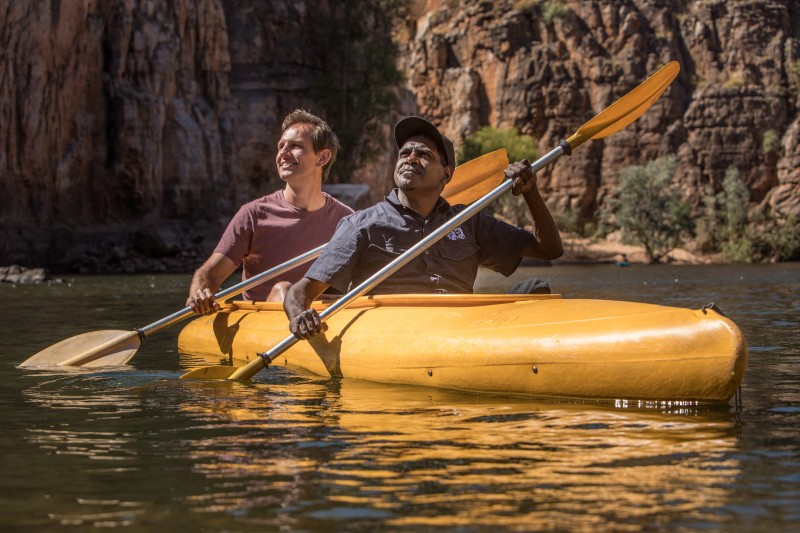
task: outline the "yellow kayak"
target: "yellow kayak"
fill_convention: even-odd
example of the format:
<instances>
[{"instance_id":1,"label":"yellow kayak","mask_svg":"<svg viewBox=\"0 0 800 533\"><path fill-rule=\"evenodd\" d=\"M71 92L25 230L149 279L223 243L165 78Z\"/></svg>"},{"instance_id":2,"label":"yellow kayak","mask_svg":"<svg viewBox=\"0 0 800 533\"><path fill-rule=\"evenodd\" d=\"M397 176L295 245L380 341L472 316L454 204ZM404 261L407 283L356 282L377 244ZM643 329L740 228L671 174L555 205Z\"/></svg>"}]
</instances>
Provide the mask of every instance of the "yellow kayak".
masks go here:
<instances>
[{"instance_id":1,"label":"yellow kayak","mask_svg":"<svg viewBox=\"0 0 800 533\"><path fill-rule=\"evenodd\" d=\"M747 364L747 347L740 329L729 319L710 308L696 310L622 301L578 299L563 299L558 295L476 295L385 295L360 298L327 320L329 330L308 342L300 341L274 361L325 376L337 376L386 383L396 383L466 390L557 397L728 402L740 384ZM177 342L180 353L202 357L204 363L244 364L289 336L288 321L280 304L232 302L213 315L196 318L183 329ZM329 304L315 301L315 308L321 311Z\"/></svg>"}]
</instances>

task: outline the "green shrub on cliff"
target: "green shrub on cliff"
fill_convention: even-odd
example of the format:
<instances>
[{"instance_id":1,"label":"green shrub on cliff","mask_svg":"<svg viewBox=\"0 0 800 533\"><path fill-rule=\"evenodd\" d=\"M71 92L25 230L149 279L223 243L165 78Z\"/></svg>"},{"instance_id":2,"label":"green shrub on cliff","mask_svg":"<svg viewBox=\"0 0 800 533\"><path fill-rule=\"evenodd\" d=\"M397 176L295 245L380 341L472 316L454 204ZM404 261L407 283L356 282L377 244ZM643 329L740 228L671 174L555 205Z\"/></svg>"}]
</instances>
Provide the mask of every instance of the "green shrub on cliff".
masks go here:
<instances>
[{"instance_id":1,"label":"green shrub on cliff","mask_svg":"<svg viewBox=\"0 0 800 533\"><path fill-rule=\"evenodd\" d=\"M770 129L765 131L762 138L762 150L763 154L776 153L779 151L781 145L780 142L780 138L778 134L775 130Z\"/></svg>"},{"instance_id":2,"label":"green shrub on cliff","mask_svg":"<svg viewBox=\"0 0 800 533\"><path fill-rule=\"evenodd\" d=\"M537 7L542 0L516 0L513 5L514 9L521 11L531 11Z\"/></svg>"},{"instance_id":3,"label":"green shrub on cliff","mask_svg":"<svg viewBox=\"0 0 800 533\"><path fill-rule=\"evenodd\" d=\"M730 166L726 171L722 186L722 191L717 196L719 204L721 208L720 212L722 240L721 250L724 256L730 260L737 262L751 262L753 253L753 242L750 223L748 224L749 191L740 177L738 169Z\"/></svg>"},{"instance_id":4,"label":"green shrub on cliff","mask_svg":"<svg viewBox=\"0 0 800 533\"><path fill-rule=\"evenodd\" d=\"M711 189L703 197L703 211L698 227L698 244L704 252L720 252L728 261L739 262L791 261L800 259L800 220L796 216L780 217L773 213L768 205L750 206L750 193L737 168L729 167L726 171L722 184L722 190L716 195Z\"/></svg>"},{"instance_id":5,"label":"green shrub on cliff","mask_svg":"<svg viewBox=\"0 0 800 533\"><path fill-rule=\"evenodd\" d=\"M523 159L527 159L531 162L535 160L537 156L536 140L530 135L520 134L516 128L497 128L486 126L474 132L467 137L459 151L459 161L464 162L501 148L505 148L511 161L517 161Z\"/></svg>"},{"instance_id":6,"label":"green shrub on cliff","mask_svg":"<svg viewBox=\"0 0 800 533\"><path fill-rule=\"evenodd\" d=\"M548 24L552 23L554 19L566 16L570 11L563 1L557 0L516 0L513 5L514 9L521 11L535 12L538 8L541 12L542 19Z\"/></svg>"},{"instance_id":7,"label":"green shrub on cliff","mask_svg":"<svg viewBox=\"0 0 800 533\"><path fill-rule=\"evenodd\" d=\"M794 61L791 65L791 74L792 80L796 86L800 86L800 60Z\"/></svg>"},{"instance_id":8,"label":"green shrub on cliff","mask_svg":"<svg viewBox=\"0 0 800 533\"><path fill-rule=\"evenodd\" d=\"M680 191L671 186L676 164L675 156L666 156L651 162L644 166L632 165L622 170L619 183L601 209L602 226L606 231L620 229L624 241L643 246L651 263L659 262L667 256L669 252L681 245L693 230L693 221L691 217L691 206L681 199Z\"/></svg>"},{"instance_id":9,"label":"green shrub on cliff","mask_svg":"<svg viewBox=\"0 0 800 533\"><path fill-rule=\"evenodd\" d=\"M459 151L458 158L462 163L501 148L505 148L508 153L509 160L513 162L525 159L532 163L537 157L536 140L531 136L522 134L515 128L496 128L488 126L475 131L465 139ZM530 223L530 217L527 205L523 200L510 194L502 196L489 207L489 212L501 216L517 226L523 226Z\"/></svg>"},{"instance_id":10,"label":"green shrub on cliff","mask_svg":"<svg viewBox=\"0 0 800 533\"><path fill-rule=\"evenodd\" d=\"M770 258L779 261L796 261L800 260L800 217L792 215L782 222L773 221L765 232L766 239L773 253Z\"/></svg>"},{"instance_id":11,"label":"green shrub on cliff","mask_svg":"<svg viewBox=\"0 0 800 533\"><path fill-rule=\"evenodd\" d=\"M744 85L744 80L742 76L738 73L734 73L729 75L728 79L724 82L723 87L728 88L735 88L740 87Z\"/></svg>"},{"instance_id":12,"label":"green shrub on cliff","mask_svg":"<svg viewBox=\"0 0 800 533\"><path fill-rule=\"evenodd\" d=\"M719 252L720 242L720 223L718 215L717 200L714 190L713 185L708 184L706 190L701 199L702 204L700 216L696 225L696 230L697 246L700 251L707 253Z\"/></svg>"},{"instance_id":13,"label":"green shrub on cliff","mask_svg":"<svg viewBox=\"0 0 800 533\"><path fill-rule=\"evenodd\" d=\"M552 23L557 18L565 17L571 10L562 2L557 0L550 0L545 2L544 2L542 11L544 20L548 23Z\"/></svg>"}]
</instances>

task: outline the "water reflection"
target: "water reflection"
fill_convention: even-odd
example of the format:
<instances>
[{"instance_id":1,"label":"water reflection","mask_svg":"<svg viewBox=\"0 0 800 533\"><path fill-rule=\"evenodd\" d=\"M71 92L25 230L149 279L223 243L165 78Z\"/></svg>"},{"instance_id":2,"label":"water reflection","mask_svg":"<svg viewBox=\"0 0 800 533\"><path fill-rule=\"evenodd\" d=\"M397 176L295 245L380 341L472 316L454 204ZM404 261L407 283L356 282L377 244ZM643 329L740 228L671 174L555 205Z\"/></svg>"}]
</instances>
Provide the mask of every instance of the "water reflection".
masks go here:
<instances>
[{"instance_id":1,"label":"water reflection","mask_svg":"<svg viewBox=\"0 0 800 533\"><path fill-rule=\"evenodd\" d=\"M26 429L25 439L42 453L58 457L67 478L55 481L50 489L57 491L74 480L71 460L98 462L88 471L102 475L124 476L140 469L135 431L131 428L124 429L120 424L121 419L141 416L142 410L141 400L138 394L118 385L125 381L125 371L131 369L121 367L102 375L78 369L66 369L35 374L40 380L22 391L22 396L29 403L52 414L43 418L49 422L32 425ZM73 505L63 506L53 505L47 515L50 520L62 525L90 525L94 527L130 526L146 513L149 503L136 500L122 500L100 493L95 498L76 497Z\"/></svg>"},{"instance_id":2,"label":"water reflection","mask_svg":"<svg viewBox=\"0 0 800 533\"><path fill-rule=\"evenodd\" d=\"M535 523L537 528L592 527L610 521L643 525L651 515L674 514L689 522L715 521L705 510L725 505L740 467L736 458L735 419L729 411L681 408L684 414L581 404L535 403L525 399L477 396L454 392L344 380L340 382L311 380L290 385L197 385L197 401L185 403L184 410L209 422L215 419L238 428L237 434L209 433L190 452L195 470L218 482L213 490L192 500L203 510L259 514L262 505L304 509L312 519L328 524L355 518L400 527L523 527ZM293 525L286 516L272 518L269 525Z\"/></svg>"},{"instance_id":3,"label":"water reflection","mask_svg":"<svg viewBox=\"0 0 800 533\"><path fill-rule=\"evenodd\" d=\"M176 380L190 361L179 361L171 330L147 340L128 368L84 373L19 371L16 365L39 349L71 335L94 329L129 329L170 313L185 297L186 277L156 277L154 289L144 285L145 277L81 279L73 287L0 287L5 302L0 339L0 416L3 475L0 482L0 514L7 529L36 531L131 525L132 530L261 531L422 530L440 527L449 530L708 530L795 531L798 518L800 452L798 446L800 331L797 264L763 267L598 269L558 267L524 273L544 278L565 296L593 296L696 307L714 300L742 327L751 349L741 413L693 405L560 403L315 378L277 367L261 372L253 384L192 383ZM503 278L503 288L518 280Z\"/></svg>"},{"instance_id":4,"label":"water reflection","mask_svg":"<svg viewBox=\"0 0 800 533\"><path fill-rule=\"evenodd\" d=\"M32 404L52 410L81 410L86 412L82 420L103 426L105 421L119 418L124 413L136 413L141 411L140 399L132 394L127 394L118 390L109 390L107 386L108 378L83 372L71 372L67 375L44 381L22 391L23 397ZM56 454L81 455L94 459L119 460L129 456L126 446L132 441L129 434L112 431L77 431L71 428L69 424L64 424L64 430L59 427L29 428L28 441Z\"/></svg>"}]
</instances>

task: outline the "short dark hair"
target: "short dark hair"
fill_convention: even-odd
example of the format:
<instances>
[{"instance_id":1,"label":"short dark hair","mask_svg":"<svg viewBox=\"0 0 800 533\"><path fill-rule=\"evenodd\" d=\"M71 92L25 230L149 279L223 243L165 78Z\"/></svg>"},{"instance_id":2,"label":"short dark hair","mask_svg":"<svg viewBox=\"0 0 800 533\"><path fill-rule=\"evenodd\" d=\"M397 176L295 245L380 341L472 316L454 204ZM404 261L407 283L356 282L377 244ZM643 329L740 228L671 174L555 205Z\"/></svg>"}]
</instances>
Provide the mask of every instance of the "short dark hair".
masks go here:
<instances>
[{"instance_id":1,"label":"short dark hair","mask_svg":"<svg viewBox=\"0 0 800 533\"><path fill-rule=\"evenodd\" d=\"M338 138L329 125L323 119L304 110L297 109L285 117L282 123L281 129L281 133L285 132L288 128L298 124L305 124L311 126L312 132L312 145L316 153L318 153L325 149L331 150L331 158L323 168L323 180L327 179L332 165L336 159L338 150L340 146Z\"/></svg>"}]
</instances>

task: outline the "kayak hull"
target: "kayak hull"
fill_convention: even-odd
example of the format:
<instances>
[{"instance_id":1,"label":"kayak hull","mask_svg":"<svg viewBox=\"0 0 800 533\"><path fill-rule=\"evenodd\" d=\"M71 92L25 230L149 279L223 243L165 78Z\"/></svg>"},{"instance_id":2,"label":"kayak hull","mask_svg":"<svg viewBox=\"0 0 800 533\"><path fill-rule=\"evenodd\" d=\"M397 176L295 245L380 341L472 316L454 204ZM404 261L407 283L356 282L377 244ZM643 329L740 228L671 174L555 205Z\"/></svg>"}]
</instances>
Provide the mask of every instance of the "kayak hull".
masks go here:
<instances>
[{"instance_id":1,"label":"kayak hull","mask_svg":"<svg viewBox=\"0 0 800 533\"><path fill-rule=\"evenodd\" d=\"M328 319L328 331L307 342L301 340L272 363L301 368L322 376L336 376L380 382L430 386L464 390L557 397L727 402L741 383L747 363L747 346L737 325L711 308L694 310L639 303L604 300L562 299L556 295L392 295L361 298ZM289 336L288 321L279 304L234 302L214 314L195 319L180 332L178 352L201 357L204 363L244 364ZM326 306L321 302L314 305L320 311Z\"/></svg>"}]
</instances>

